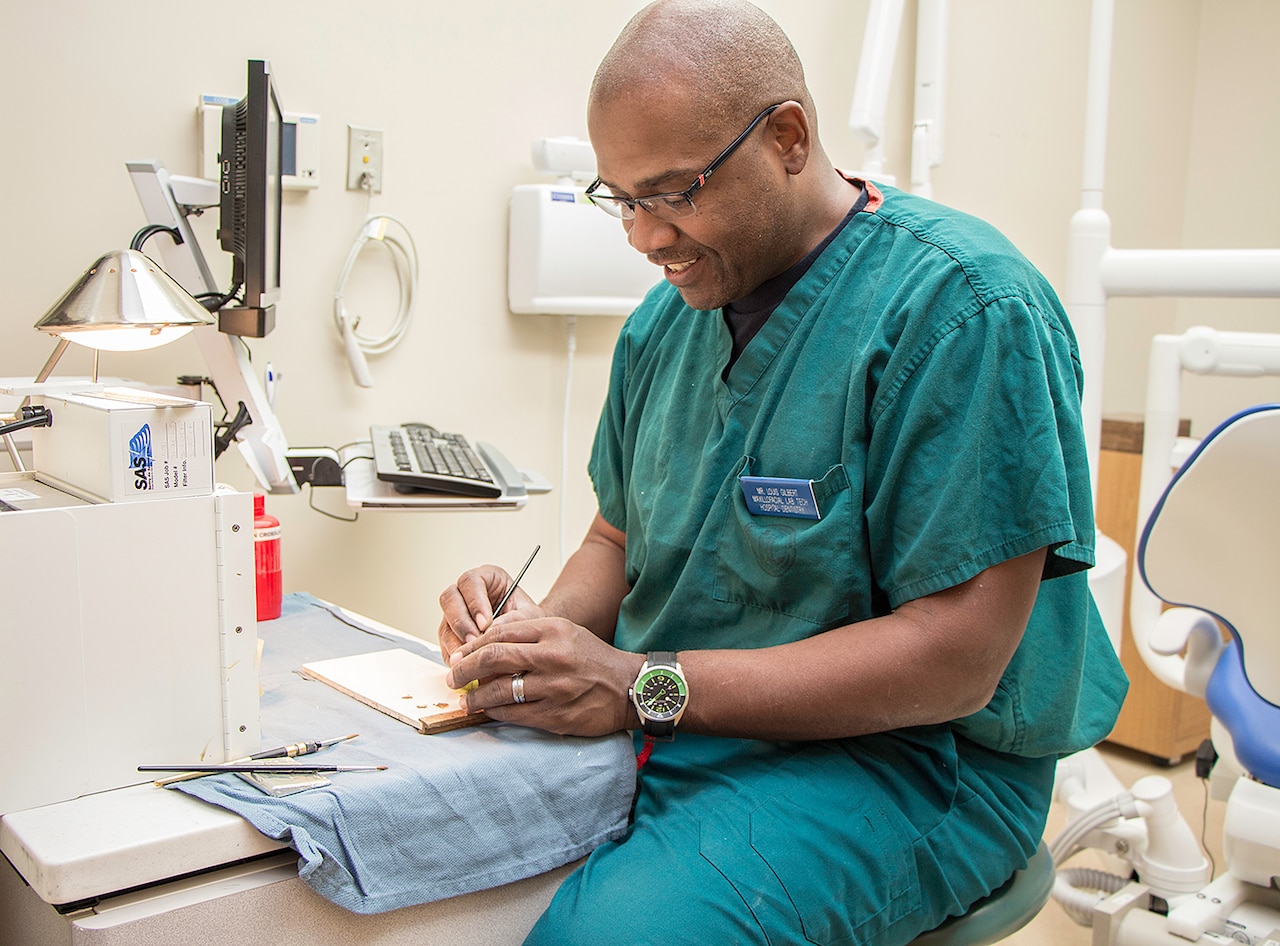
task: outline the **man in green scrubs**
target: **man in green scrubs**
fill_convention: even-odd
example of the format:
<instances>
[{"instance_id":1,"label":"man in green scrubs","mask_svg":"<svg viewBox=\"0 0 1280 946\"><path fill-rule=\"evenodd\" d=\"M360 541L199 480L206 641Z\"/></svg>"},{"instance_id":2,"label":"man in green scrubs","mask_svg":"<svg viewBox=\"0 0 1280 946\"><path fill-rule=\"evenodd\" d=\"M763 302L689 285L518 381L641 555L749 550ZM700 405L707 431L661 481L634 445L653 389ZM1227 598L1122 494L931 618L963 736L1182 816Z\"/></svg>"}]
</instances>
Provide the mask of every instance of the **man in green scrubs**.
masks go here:
<instances>
[{"instance_id":1,"label":"man in green scrubs","mask_svg":"<svg viewBox=\"0 0 1280 946\"><path fill-rule=\"evenodd\" d=\"M1126 686L1086 585L1095 535L1080 414L1081 368L1070 326L1052 288L1008 242L984 223L929 202L838 173L822 151L801 64L774 21L740 0L661 0L635 16L597 70L587 116L600 178L588 192L665 275L621 330L590 466L600 512L542 603L518 590L499 619L491 611L512 578L494 565L471 570L443 593L441 637L455 687L481 680L465 704L499 719L578 736L636 729L640 771L632 828L624 840L601 847L566 881L530 936L530 943L906 943L988 893L1024 864L1043 833L1056 759L1107 735Z\"/></svg>"}]
</instances>

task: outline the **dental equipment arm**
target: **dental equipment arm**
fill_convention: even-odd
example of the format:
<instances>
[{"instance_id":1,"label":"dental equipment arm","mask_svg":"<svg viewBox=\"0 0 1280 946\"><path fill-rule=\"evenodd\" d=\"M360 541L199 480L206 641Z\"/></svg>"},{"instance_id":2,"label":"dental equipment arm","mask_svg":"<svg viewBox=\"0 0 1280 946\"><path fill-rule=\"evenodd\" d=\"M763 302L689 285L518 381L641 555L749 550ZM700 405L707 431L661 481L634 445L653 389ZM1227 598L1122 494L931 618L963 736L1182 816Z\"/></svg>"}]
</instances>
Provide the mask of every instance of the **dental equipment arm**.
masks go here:
<instances>
[{"instance_id":1,"label":"dental equipment arm","mask_svg":"<svg viewBox=\"0 0 1280 946\"><path fill-rule=\"evenodd\" d=\"M849 128L866 147L858 173L885 183L894 183L894 176L884 173L884 144L887 104L904 5L902 0L872 0L868 13L850 113ZM941 164L943 127L948 0L919 0L916 13L916 41L910 169L910 191L921 196L931 197L930 169Z\"/></svg>"},{"instance_id":2,"label":"dental equipment arm","mask_svg":"<svg viewBox=\"0 0 1280 946\"><path fill-rule=\"evenodd\" d=\"M1137 517L1140 528L1146 524L1170 478L1177 439L1182 371L1215 376L1251 377L1280 374L1280 335L1220 331L1198 326L1179 336L1159 335L1152 340L1144 423L1144 444ZM1219 626L1211 615L1193 608L1177 607L1162 611L1162 602L1148 589L1136 567L1130 579L1130 623L1136 649L1152 673L1166 685L1201 698L1224 645Z\"/></svg>"}]
</instances>

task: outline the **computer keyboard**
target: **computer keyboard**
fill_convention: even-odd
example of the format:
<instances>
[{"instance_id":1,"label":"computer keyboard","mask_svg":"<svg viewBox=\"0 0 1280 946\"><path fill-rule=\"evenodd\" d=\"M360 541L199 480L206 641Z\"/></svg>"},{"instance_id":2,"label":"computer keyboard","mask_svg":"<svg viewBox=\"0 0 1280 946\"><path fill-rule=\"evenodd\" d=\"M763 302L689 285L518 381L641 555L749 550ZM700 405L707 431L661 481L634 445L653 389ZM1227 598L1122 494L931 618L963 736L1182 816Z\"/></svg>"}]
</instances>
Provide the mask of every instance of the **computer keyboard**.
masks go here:
<instances>
[{"instance_id":1,"label":"computer keyboard","mask_svg":"<svg viewBox=\"0 0 1280 946\"><path fill-rule=\"evenodd\" d=\"M496 475L479 451L473 448L465 436L457 433L444 433L426 423L407 423L393 426L374 425L369 427L377 479L395 484L397 489L427 490L474 497L497 498L504 495L503 478Z\"/></svg>"}]
</instances>

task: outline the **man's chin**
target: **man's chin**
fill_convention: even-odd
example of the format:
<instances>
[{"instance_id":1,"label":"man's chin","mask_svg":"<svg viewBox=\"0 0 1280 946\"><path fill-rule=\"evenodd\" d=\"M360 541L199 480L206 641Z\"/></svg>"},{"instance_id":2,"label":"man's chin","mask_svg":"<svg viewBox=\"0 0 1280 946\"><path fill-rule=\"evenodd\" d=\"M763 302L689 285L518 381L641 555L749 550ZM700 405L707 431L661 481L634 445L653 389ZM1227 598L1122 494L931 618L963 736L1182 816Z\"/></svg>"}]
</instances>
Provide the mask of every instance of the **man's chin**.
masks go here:
<instances>
[{"instance_id":1,"label":"man's chin","mask_svg":"<svg viewBox=\"0 0 1280 946\"><path fill-rule=\"evenodd\" d=\"M721 308L732 300L722 298L722 295L705 289L701 290L695 287L677 287L677 290L686 304L691 308L704 311L713 311Z\"/></svg>"}]
</instances>

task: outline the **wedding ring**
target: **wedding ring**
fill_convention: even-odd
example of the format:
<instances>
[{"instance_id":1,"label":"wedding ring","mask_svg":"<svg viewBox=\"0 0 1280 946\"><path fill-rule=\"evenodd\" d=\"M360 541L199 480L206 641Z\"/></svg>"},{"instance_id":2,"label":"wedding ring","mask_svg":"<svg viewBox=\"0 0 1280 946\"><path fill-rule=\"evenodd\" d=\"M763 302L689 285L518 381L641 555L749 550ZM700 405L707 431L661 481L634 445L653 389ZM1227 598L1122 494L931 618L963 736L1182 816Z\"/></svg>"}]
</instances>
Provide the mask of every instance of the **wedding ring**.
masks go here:
<instances>
[{"instance_id":1,"label":"wedding ring","mask_svg":"<svg viewBox=\"0 0 1280 946\"><path fill-rule=\"evenodd\" d=\"M522 704L526 702L524 690L524 672L520 672L512 675L511 680L511 684L513 701L518 704Z\"/></svg>"}]
</instances>

